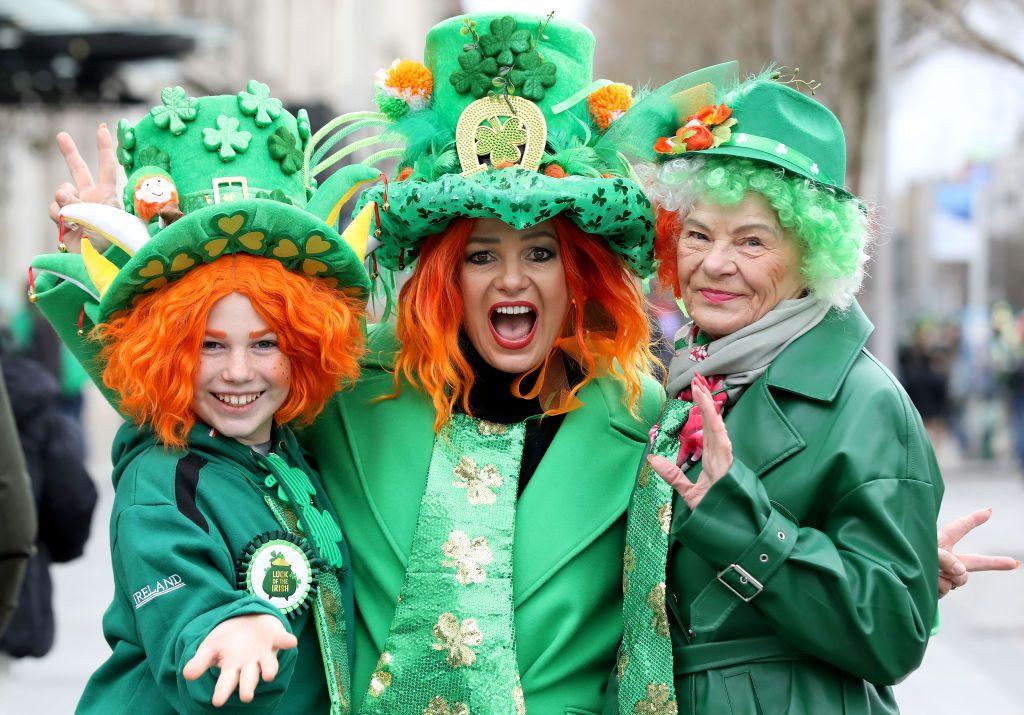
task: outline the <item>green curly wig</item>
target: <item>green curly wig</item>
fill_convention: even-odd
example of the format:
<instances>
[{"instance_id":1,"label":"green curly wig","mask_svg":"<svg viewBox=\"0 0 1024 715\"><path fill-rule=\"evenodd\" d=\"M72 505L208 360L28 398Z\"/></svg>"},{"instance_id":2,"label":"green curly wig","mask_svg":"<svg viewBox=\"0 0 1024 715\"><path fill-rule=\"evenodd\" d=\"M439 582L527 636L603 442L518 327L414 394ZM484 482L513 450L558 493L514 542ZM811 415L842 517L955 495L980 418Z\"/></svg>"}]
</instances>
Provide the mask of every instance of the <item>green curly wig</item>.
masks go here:
<instances>
[{"instance_id":1,"label":"green curly wig","mask_svg":"<svg viewBox=\"0 0 1024 715\"><path fill-rule=\"evenodd\" d=\"M811 292L843 309L850 304L861 286L871 240L871 225L863 203L857 199L765 163L731 156L690 156L656 166L648 164L637 168L645 191L664 216L659 219L656 252L662 282L674 285L675 260L665 260L675 255L675 241L678 236L678 216L690 209L696 199L724 206L739 203L750 191L762 195L776 212L780 225L800 242L803 254L801 271Z\"/></svg>"}]
</instances>

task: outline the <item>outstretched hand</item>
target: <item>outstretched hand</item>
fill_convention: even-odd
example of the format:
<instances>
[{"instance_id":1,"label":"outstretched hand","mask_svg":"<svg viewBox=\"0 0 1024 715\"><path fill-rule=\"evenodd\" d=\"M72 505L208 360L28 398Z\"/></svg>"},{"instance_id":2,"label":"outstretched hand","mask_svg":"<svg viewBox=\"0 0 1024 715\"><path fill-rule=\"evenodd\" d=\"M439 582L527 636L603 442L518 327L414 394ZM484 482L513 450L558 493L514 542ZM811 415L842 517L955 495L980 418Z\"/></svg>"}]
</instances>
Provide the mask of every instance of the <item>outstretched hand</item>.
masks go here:
<instances>
[{"instance_id":1,"label":"outstretched hand","mask_svg":"<svg viewBox=\"0 0 1024 715\"><path fill-rule=\"evenodd\" d=\"M938 533L939 577L938 592L939 598L967 583L969 572L996 570L1004 571L1017 569L1021 566L1021 562L1011 557L976 554L957 554L952 551L957 543L972 530L988 521L992 513L992 509L981 509L961 517L939 528Z\"/></svg>"},{"instance_id":2,"label":"outstretched hand","mask_svg":"<svg viewBox=\"0 0 1024 715\"><path fill-rule=\"evenodd\" d=\"M703 423L703 446L702 471L695 483L690 481L680 467L670 460L656 455L648 455L648 462L654 471L679 493L691 510L695 509L709 489L728 472L732 465L733 457L731 442L723 419L715 407L714 401L707 382L703 376L696 374L691 384L691 389L696 409L700 410Z\"/></svg>"},{"instance_id":3,"label":"outstretched hand","mask_svg":"<svg viewBox=\"0 0 1024 715\"><path fill-rule=\"evenodd\" d=\"M237 687L240 700L244 703L252 702L261 677L266 682L272 681L278 672L277 652L296 647L297 638L286 630L279 619L269 614L251 614L227 619L216 626L201 643L194 657L184 666L183 675L186 680L192 681L197 679L208 669L215 666L221 668L211 702L216 707L223 707Z\"/></svg>"},{"instance_id":4,"label":"outstretched hand","mask_svg":"<svg viewBox=\"0 0 1024 715\"><path fill-rule=\"evenodd\" d=\"M96 141L98 157L98 172L95 180L71 136L65 132L58 133L56 139L69 171L71 182L64 182L56 190L50 208L50 217L56 224L61 209L70 203L102 203L118 208L123 208L116 189L117 163L112 137L106 125L102 124L97 128ZM82 229L67 228L62 239L68 251L76 253L81 252ZM97 237L90 237L98 251L106 250L108 243Z\"/></svg>"}]
</instances>

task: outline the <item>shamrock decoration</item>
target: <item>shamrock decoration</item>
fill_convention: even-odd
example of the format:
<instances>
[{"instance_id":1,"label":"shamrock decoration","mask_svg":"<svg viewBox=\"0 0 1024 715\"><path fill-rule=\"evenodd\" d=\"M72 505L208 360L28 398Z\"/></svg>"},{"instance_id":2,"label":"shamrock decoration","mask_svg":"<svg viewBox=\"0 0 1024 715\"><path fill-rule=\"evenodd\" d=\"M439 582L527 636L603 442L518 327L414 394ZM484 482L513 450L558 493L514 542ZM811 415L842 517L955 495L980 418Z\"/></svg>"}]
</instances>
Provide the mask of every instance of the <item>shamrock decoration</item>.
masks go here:
<instances>
[{"instance_id":1,"label":"shamrock decoration","mask_svg":"<svg viewBox=\"0 0 1024 715\"><path fill-rule=\"evenodd\" d=\"M280 115L283 106L281 100L271 97L269 86L256 80L249 80L246 86L246 90L237 94L239 108L244 114L255 115L254 120L258 128L267 126Z\"/></svg>"},{"instance_id":2,"label":"shamrock decoration","mask_svg":"<svg viewBox=\"0 0 1024 715\"><path fill-rule=\"evenodd\" d=\"M513 64L516 55L526 52L531 49L531 34L526 30L515 30L516 22L510 15L490 21L490 35L484 35L479 38L479 45L485 57L494 57L499 65L505 66Z\"/></svg>"},{"instance_id":3,"label":"shamrock decoration","mask_svg":"<svg viewBox=\"0 0 1024 715\"><path fill-rule=\"evenodd\" d=\"M476 49L465 51L458 59L461 69L452 73L449 79L456 91L460 94L470 93L476 98L482 98L492 87L492 77L498 73L498 67L496 61L492 58L486 58Z\"/></svg>"},{"instance_id":4,"label":"shamrock decoration","mask_svg":"<svg viewBox=\"0 0 1024 715\"><path fill-rule=\"evenodd\" d=\"M118 123L117 128L117 138L118 142L117 151L117 158L120 164L126 168L131 167L133 163L132 150L135 146L136 142L135 130L125 119L121 119Z\"/></svg>"},{"instance_id":5,"label":"shamrock decoration","mask_svg":"<svg viewBox=\"0 0 1024 715\"><path fill-rule=\"evenodd\" d=\"M512 83L523 97L538 102L544 99L547 88L555 84L557 68L553 63L544 61L539 52L534 51L519 56L516 61L516 68L511 71L509 75Z\"/></svg>"},{"instance_id":6,"label":"shamrock decoration","mask_svg":"<svg viewBox=\"0 0 1024 715\"><path fill-rule=\"evenodd\" d=\"M222 161L227 162L232 161L236 156L238 152L244 152L248 147L252 137L251 132L238 130L240 122L238 118L220 114L216 120L217 128L207 128L203 130L203 144L210 151L219 151Z\"/></svg>"},{"instance_id":7,"label":"shamrock decoration","mask_svg":"<svg viewBox=\"0 0 1024 715\"><path fill-rule=\"evenodd\" d=\"M268 147L271 157L280 163L282 172L287 175L293 174L301 169L303 165L304 156L295 137L286 126L279 126L275 132L268 137Z\"/></svg>"},{"instance_id":8,"label":"shamrock decoration","mask_svg":"<svg viewBox=\"0 0 1024 715\"><path fill-rule=\"evenodd\" d=\"M438 651L446 651L446 661L451 668L466 667L472 666L478 656L473 649L483 644L483 636L474 618L467 618L461 622L453 613L447 612L441 615L433 629L433 635L436 642L431 644L432 649Z\"/></svg>"},{"instance_id":9,"label":"shamrock decoration","mask_svg":"<svg viewBox=\"0 0 1024 715\"><path fill-rule=\"evenodd\" d=\"M460 701L456 701L450 705L447 700L440 696L435 696L430 701L424 711L424 715L469 715L470 711L466 705Z\"/></svg>"},{"instance_id":10,"label":"shamrock decoration","mask_svg":"<svg viewBox=\"0 0 1024 715\"><path fill-rule=\"evenodd\" d=\"M499 488L503 485L502 477L494 465L488 464L480 468L472 457L462 456L453 471L456 480L452 486L467 489L467 499L470 504L495 504L497 497L493 490Z\"/></svg>"},{"instance_id":11,"label":"shamrock decoration","mask_svg":"<svg viewBox=\"0 0 1024 715\"><path fill-rule=\"evenodd\" d=\"M153 146L147 146L140 149L135 156L135 161L138 166L157 166L169 173L171 164L169 156L158 148Z\"/></svg>"},{"instance_id":12,"label":"shamrock decoration","mask_svg":"<svg viewBox=\"0 0 1024 715\"><path fill-rule=\"evenodd\" d=\"M161 129L166 129L176 136L185 132L187 128L185 123L193 121L197 115L198 100L193 97L188 97L182 87L177 86L165 88L160 93L162 105L154 106L150 111L156 126Z\"/></svg>"},{"instance_id":13,"label":"shamrock decoration","mask_svg":"<svg viewBox=\"0 0 1024 715\"><path fill-rule=\"evenodd\" d=\"M648 606L652 609L653 616L650 623L659 636L665 638L669 638L670 634L666 608L666 587L665 583L659 583L649 592L647 600Z\"/></svg>"},{"instance_id":14,"label":"shamrock decoration","mask_svg":"<svg viewBox=\"0 0 1024 715\"><path fill-rule=\"evenodd\" d=\"M633 711L634 715L674 715L677 711L677 705L675 700L670 700L670 692L667 685L650 683L646 686L646 697L635 705Z\"/></svg>"},{"instance_id":15,"label":"shamrock decoration","mask_svg":"<svg viewBox=\"0 0 1024 715\"><path fill-rule=\"evenodd\" d=\"M492 120L490 124L484 124L477 127L475 135L475 146L477 155L489 155L490 163L495 166L503 162L515 163L519 161L521 154L518 146L524 144L527 140L527 134L519 118L515 117L510 117L503 123L496 119Z\"/></svg>"},{"instance_id":16,"label":"shamrock decoration","mask_svg":"<svg viewBox=\"0 0 1024 715\"><path fill-rule=\"evenodd\" d=\"M296 115L296 120L298 133L304 147L310 138L311 136L311 129L310 122L307 110L304 108L300 108Z\"/></svg>"}]
</instances>

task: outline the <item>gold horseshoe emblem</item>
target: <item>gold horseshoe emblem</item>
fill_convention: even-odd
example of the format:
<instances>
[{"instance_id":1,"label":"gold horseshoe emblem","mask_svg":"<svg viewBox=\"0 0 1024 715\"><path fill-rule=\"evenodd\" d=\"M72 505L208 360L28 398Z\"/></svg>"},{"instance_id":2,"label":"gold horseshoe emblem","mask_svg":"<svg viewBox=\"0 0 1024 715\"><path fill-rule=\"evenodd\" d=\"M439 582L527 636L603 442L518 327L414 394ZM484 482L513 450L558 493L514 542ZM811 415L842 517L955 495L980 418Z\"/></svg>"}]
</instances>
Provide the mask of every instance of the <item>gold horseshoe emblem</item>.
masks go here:
<instances>
[{"instance_id":1,"label":"gold horseshoe emblem","mask_svg":"<svg viewBox=\"0 0 1024 715\"><path fill-rule=\"evenodd\" d=\"M539 168L546 140L546 120L540 108L533 102L522 97L510 96L488 96L472 102L463 111L456 126L456 143L463 176L483 171L492 166L508 164L535 171ZM486 159L481 163L481 156Z\"/></svg>"}]
</instances>

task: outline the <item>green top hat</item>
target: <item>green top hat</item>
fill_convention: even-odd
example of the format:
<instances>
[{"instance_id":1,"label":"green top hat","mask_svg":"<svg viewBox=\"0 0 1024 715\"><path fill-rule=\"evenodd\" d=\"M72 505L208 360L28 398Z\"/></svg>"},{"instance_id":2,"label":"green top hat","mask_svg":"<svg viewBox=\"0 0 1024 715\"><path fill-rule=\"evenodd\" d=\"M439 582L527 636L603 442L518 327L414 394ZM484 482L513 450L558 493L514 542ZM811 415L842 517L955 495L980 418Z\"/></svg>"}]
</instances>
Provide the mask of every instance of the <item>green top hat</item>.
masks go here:
<instances>
[{"instance_id":1,"label":"green top hat","mask_svg":"<svg viewBox=\"0 0 1024 715\"><path fill-rule=\"evenodd\" d=\"M669 136L656 136L646 157L667 159L689 155L719 155L743 157L771 164L847 196L845 188L846 152L843 130L837 118L824 105L781 81L779 70L770 70L739 83L702 78L697 82L674 82L670 93L661 93L659 100L661 107L674 109L676 117L675 127L661 127ZM650 141L653 135L638 132L639 140Z\"/></svg>"},{"instance_id":2,"label":"green top hat","mask_svg":"<svg viewBox=\"0 0 1024 715\"><path fill-rule=\"evenodd\" d=\"M106 320L112 313L129 307L135 298L177 279L193 267L231 254L242 253L275 259L290 270L366 296L370 284L362 265L371 211L366 211L342 236L332 227L339 208L362 184L376 180L380 172L358 164L339 171L318 190L304 180L303 151L310 134L304 110L293 118L263 84L252 79L238 95L189 98L179 86L163 90L160 103L133 127L123 120L118 124L118 158L128 173L124 205L129 214L98 204L72 204L61 212L62 221L81 225L87 235L99 235L111 241L131 257L121 269L98 254L86 240L82 256L99 304L97 320Z\"/></svg>"},{"instance_id":3,"label":"green top hat","mask_svg":"<svg viewBox=\"0 0 1024 715\"><path fill-rule=\"evenodd\" d=\"M373 200L379 206L377 262L392 271L410 265L424 239L444 230L455 217L493 217L523 229L562 213L587 232L603 237L637 274L646 275L650 269L653 220L651 205L640 189L624 156L603 139L606 131L628 110L632 100L630 87L592 79L593 36L587 28L569 21L519 14L492 14L451 18L428 31L424 65L404 60L379 73L377 101L390 126L385 136L401 138L405 145L394 181L366 189L360 200L360 207Z\"/></svg>"}]
</instances>

